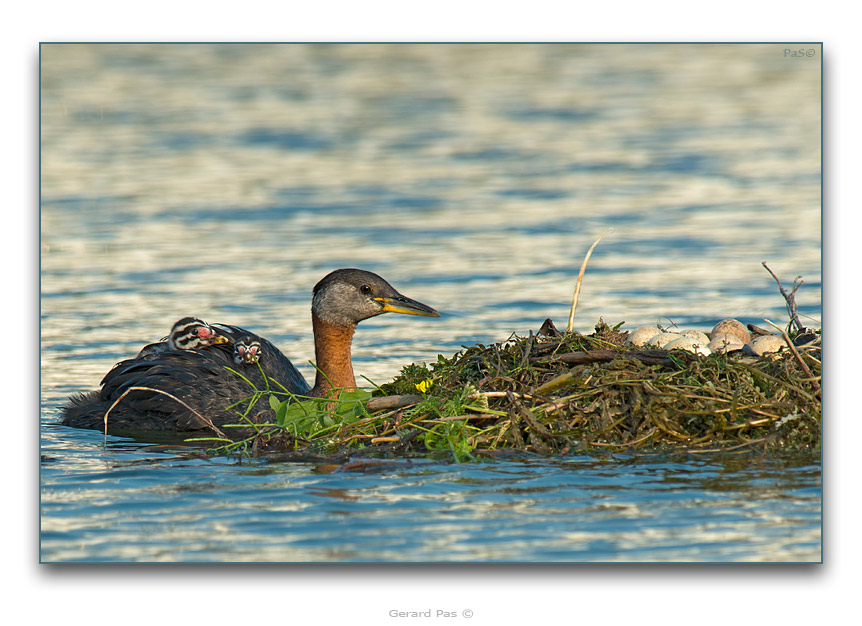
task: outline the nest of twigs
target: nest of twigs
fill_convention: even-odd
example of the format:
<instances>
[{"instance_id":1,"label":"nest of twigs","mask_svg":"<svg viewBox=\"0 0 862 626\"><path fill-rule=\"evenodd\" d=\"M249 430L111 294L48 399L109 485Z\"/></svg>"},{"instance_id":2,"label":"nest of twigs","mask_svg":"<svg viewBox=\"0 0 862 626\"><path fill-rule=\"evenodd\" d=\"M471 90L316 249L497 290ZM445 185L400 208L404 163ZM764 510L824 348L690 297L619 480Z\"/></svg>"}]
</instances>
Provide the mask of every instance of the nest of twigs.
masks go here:
<instances>
[{"instance_id":1,"label":"nest of twigs","mask_svg":"<svg viewBox=\"0 0 862 626\"><path fill-rule=\"evenodd\" d=\"M696 452L729 450L749 447L801 451L819 448L821 439L821 355L819 332L802 327L794 297L803 280L797 276L789 293L765 263L786 302L790 321L787 332L781 331L787 348L760 357L742 351L702 356L679 350L641 350L625 344L629 333L600 321L589 336L571 330L586 265L602 234L587 252L576 285L566 333L558 331L549 318L538 331L487 346L470 346L451 357L438 356L436 363L406 366L392 382L377 388L373 395L362 391L345 391L337 401L268 397L277 424L259 425L247 417L266 394L255 391L236 427L250 429L249 436L212 450L224 453L267 454L269 459L344 461L360 453L377 455L438 454L460 461L510 451L555 455L598 450L664 450Z\"/></svg>"},{"instance_id":2,"label":"nest of twigs","mask_svg":"<svg viewBox=\"0 0 862 626\"><path fill-rule=\"evenodd\" d=\"M461 461L511 450L549 455L601 450L726 450L752 447L809 450L820 446L821 402L819 345L758 357L737 353L697 356L683 351L643 350L624 345L627 334L600 322L594 334L560 333L517 335L497 344L469 346L450 358L439 356L435 364L407 366L393 381L378 388L371 399L349 394L345 403L319 403L316 412L303 411L301 420L287 420L277 426L258 428L253 436L220 449L226 452L267 453L271 459L345 459L358 453L379 455L440 454Z\"/></svg>"}]
</instances>

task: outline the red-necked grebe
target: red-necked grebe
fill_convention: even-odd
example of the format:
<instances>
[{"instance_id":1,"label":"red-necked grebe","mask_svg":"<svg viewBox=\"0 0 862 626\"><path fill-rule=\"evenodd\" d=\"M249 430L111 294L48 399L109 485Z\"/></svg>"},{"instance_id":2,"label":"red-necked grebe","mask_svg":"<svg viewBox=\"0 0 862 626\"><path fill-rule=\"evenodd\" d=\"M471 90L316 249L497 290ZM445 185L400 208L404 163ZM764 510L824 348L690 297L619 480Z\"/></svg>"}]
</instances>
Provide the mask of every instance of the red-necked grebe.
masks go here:
<instances>
[{"instance_id":1,"label":"red-necked grebe","mask_svg":"<svg viewBox=\"0 0 862 626\"><path fill-rule=\"evenodd\" d=\"M184 317L177 321L173 326L169 335L159 342L150 344L144 347L136 357L140 359L152 360L162 353L169 350L193 350L230 342L229 338L219 334L208 324L198 318L192 317Z\"/></svg>"},{"instance_id":2,"label":"red-necked grebe","mask_svg":"<svg viewBox=\"0 0 862 626\"><path fill-rule=\"evenodd\" d=\"M205 325L229 341L191 349L167 349L153 355L139 356L119 363L103 378L100 390L73 397L63 409L63 425L103 430L105 412L131 387L144 387L168 393L181 400L194 411L161 393L149 391L131 391L112 409L108 418L108 432L151 430L166 431L192 431L212 428L199 414L217 426L238 422L236 412L226 408L251 396L253 391L242 378L227 368L236 368L237 344L258 346L253 354L259 361L252 367L243 367L243 375L261 390L266 384L258 369L297 396L330 397L335 390L356 388L351 359L352 338L358 322L388 312L431 317L440 317L434 309L400 294L384 279L371 272L355 269L339 269L324 277L313 289L312 316L317 373L314 386L310 388L293 364L268 340L238 327L219 324ZM267 406L255 419L266 419Z\"/></svg>"},{"instance_id":3,"label":"red-necked grebe","mask_svg":"<svg viewBox=\"0 0 862 626\"><path fill-rule=\"evenodd\" d=\"M234 345L233 359L236 364L241 365L249 365L258 363L260 358L261 346L260 342L247 334L238 340Z\"/></svg>"}]
</instances>

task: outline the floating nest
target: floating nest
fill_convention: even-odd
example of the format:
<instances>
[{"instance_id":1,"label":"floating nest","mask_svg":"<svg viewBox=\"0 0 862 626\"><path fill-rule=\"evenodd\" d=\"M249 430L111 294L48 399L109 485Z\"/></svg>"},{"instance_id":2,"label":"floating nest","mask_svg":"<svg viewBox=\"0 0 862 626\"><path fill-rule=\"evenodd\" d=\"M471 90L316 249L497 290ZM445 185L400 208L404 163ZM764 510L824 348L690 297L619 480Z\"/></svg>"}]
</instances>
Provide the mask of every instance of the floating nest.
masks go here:
<instances>
[{"instance_id":1,"label":"floating nest","mask_svg":"<svg viewBox=\"0 0 862 626\"><path fill-rule=\"evenodd\" d=\"M737 349L725 338L714 352L691 344L688 349L645 349L618 324L612 328L600 319L594 333L560 332L549 318L538 331L490 345L473 345L450 357L438 356L436 363L406 366L398 377L372 392L344 390L337 400L286 398L277 392L257 391L237 408L243 436L238 442L223 437L210 452L262 456L268 459L341 463L369 463L363 457L438 455L458 461L516 453L555 455L601 451L703 452L755 448L780 451L819 451L821 440L821 361L820 332L802 327L795 298L803 280L797 276L788 292L774 272L763 262L785 299L789 318L788 330L772 336L769 352L747 346L750 336L770 333L749 324L747 331L737 320L724 320L713 331L715 341L724 326L744 336ZM275 416L275 424L256 424L249 416L260 409L259 401L267 401ZM602 234L587 252L576 284L568 325L571 329L585 267ZM786 345L775 352L780 337Z\"/></svg>"},{"instance_id":2,"label":"floating nest","mask_svg":"<svg viewBox=\"0 0 862 626\"><path fill-rule=\"evenodd\" d=\"M248 438L213 448L212 452L263 455L272 460L326 460L339 462L359 456L439 455L461 461L519 451L549 456L592 451L716 451L752 448L802 451L819 449L821 439L820 338L804 347L791 346L772 354L753 356L742 351L701 356L678 350L639 349L625 343L628 333L599 321L593 334L559 333L548 319L540 331L489 345L473 345L450 357L439 356L435 363L407 365L398 377L372 392L343 393L338 401L285 402L273 394L267 399L277 415L277 424L255 426ZM239 419L238 426L249 428L249 422Z\"/></svg>"}]
</instances>

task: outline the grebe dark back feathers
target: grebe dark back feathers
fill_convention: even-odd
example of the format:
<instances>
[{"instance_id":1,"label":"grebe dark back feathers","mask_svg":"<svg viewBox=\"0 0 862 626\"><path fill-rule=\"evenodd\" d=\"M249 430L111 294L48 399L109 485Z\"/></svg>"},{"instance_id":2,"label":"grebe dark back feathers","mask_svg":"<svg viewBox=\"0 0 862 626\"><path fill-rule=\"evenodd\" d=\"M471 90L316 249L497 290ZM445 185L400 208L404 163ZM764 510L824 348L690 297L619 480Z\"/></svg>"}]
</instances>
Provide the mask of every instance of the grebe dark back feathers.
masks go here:
<instances>
[{"instance_id":1,"label":"grebe dark back feathers","mask_svg":"<svg viewBox=\"0 0 862 626\"><path fill-rule=\"evenodd\" d=\"M218 324L206 325L230 341L192 349L167 349L120 362L103 378L101 390L73 397L63 409L63 424L72 427L101 429L105 427L105 414L117 400L126 394L111 410L107 423L108 432L212 430L208 421L217 427L238 421L236 413L228 407L251 396L253 391L243 379L231 370L236 368L237 344L244 346L259 345L257 351L243 353L243 360L255 354L260 361L253 367L243 367L242 374L260 390L266 385L258 367L262 368L266 376L296 395L319 397L331 396L340 388L356 388L351 359L352 336L359 321L387 312L433 317L440 317L434 309L400 294L379 275L359 269L341 269L328 274L313 288L312 315L317 373L314 387L310 388L291 362L268 340L239 327ZM253 417L255 421L271 418L269 407ZM130 387L145 387L156 391L130 391ZM229 428L225 434L240 434ZM177 402L164 393L182 400Z\"/></svg>"}]
</instances>

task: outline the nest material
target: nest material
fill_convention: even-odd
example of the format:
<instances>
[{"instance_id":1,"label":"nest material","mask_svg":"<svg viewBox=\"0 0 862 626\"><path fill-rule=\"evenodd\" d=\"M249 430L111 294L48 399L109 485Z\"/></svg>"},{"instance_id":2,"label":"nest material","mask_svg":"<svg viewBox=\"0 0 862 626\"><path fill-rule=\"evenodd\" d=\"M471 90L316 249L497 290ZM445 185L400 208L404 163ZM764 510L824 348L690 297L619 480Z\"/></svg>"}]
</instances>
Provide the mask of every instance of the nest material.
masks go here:
<instances>
[{"instance_id":1,"label":"nest material","mask_svg":"<svg viewBox=\"0 0 862 626\"><path fill-rule=\"evenodd\" d=\"M318 454L334 460L354 456L360 451L386 456L435 452L460 460L512 450L550 455L589 450L725 450L757 445L769 449L811 450L821 444L820 346L757 357L734 353L704 357L678 351L634 350L624 345L627 334L600 322L591 336L542 329L551 335L512 336L504 342L468 347L450 358L439 356L435 364L406 366L397 378L375 391L376 396L353 412L340 411L341 424L315 430L313 419L304 433L269 429L252 441L255 453L279 451L272 459L301 460Z\"/></svg>"}]
</instances>

